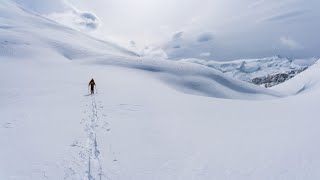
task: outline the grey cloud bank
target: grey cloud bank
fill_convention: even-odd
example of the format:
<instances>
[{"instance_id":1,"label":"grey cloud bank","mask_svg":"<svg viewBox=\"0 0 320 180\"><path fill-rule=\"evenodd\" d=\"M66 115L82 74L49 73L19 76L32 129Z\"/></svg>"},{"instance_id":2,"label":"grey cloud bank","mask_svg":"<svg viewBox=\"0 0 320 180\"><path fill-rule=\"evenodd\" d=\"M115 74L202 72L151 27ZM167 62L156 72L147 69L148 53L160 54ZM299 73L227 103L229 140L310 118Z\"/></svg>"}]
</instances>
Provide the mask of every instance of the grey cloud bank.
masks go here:
<instances>
[{"instance_id":1,"label":"grey cloud bank","mask_svg":"<svg viewBox=\"0 0 320 180\"><path fill-rule=\"evenodd\" d=\"M82 31L87 31L96 30L99 26L100 22L98 17L94 13L90 12L85 12L78 9L73 5L69 2L65 0L12 0L27 9L46 16L49 18L54 20L60 23Z\"/></svg>"},{"instance_id":2,"label":"grey cloud bank","mask_svg":"<svg viewBox=\"0 0 320 180\"><path fill-rule=\"evenodd\" d=\"M78 29L89 31L96 30L94 35L103 38L109 38L128 47L132 46L129 41L135 41L135 47L143 50L146 45L163 49L160 54L165 52L169 59L194 58L221 60L226 60L272 56L278 54L283 56L295 58L320 57L318 28L320 29L319 13L320 1L314 0L307 1L299 0L284 0L280 1L274 0L244 0L240 1L234 0L227 0L223 1L215 0L113 0L106 1L102 0L89 1L81 0L71 0L67 1L61 0L54 1L50 0L14 0L24 6L42 14L49 14L50 18ZM87 11L83 12L77 8Z\"/></svg>"}]
</instances>

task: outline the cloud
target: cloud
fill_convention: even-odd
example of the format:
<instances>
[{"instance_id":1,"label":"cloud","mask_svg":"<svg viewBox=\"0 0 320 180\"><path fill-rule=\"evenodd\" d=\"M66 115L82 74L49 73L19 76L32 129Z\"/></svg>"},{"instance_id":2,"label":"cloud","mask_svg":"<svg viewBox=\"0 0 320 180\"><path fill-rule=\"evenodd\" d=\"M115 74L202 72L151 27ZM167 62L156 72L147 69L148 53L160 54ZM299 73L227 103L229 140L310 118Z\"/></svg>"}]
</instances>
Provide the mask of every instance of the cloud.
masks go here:
<instances>
[{"instance_id":1,"label":"cloud","mask_svg":"<svg viewBox=\"0 0 320 180\"><path fill-rule=\"evenodd\" d=\"M211 53L209 52L204 52L199 55L201 57L210 57L211 55Z\"/></svg>"},{"instance_id":2,"label":"cloud","mask_svg":"<svg viewBox=\"0 0 320 180\"><path fill-rule=\"evenodd\" d=\"M142 56L151 58L164 59L168 59L168 55L167 54L163 49L155 47L150 47L148 46L144 48L141 53Z\"/></svg>"},{"instance_id":3,"label":"cloud","mask_svg":"<svg viewBox=\"0 0 320 180\"><path fill-rule=\"evenodd\" d=\"M299 10L295 11L291 11L287 12L274 15L270 17L265 18L263 21L286 21L295 19L299 17L301 17L307 13L307 11L305 10Z\"/></svg>"},{"instance_id":4,"label":"cloud","mask_svg":"<svg viewBox=\"0 0 320 180\"><path fill-rule=\"evenodd\" d=\"M280 41L282 45L288 48L293 50L301 48L302 46L294 40L288 37L283 36L283 37L280 38Z\"/></svg>"},{"instance_id":5,"label":"cloud","mask_svg":"<svg viewBox=\"0 0 320 180\"><path fill-rule=\"evenodd\" d=\"M181 47L181 44L183 44L184 40L183 36L184 32L185 31L177 31L179 32L175 32L172 37L169 43L167 44L169 48L178 49L182 48Z\"/></svg>"},{"instance_id":6,"label":"cloud","mask_svg":"<svg viewBox=\"0 0 320 180\"><path fill-rule=\"evenodd\" d=\"M131 47L135 48L136 46L136 42L132 40L130 42L129 40L130 47Z\"/></svg>"},{"instance_id":7,"label":"cloud","mask_svg":"<svg viewBox=\"0 0 320 180\"><path fill-rule=\"evenodd\" d=\"M140 0L136 1L128 0L97 0L93 1L83 0L13 0L38 13L47 15L51 18L61 23L83 31L88 31L97 36L114 41L121 45L128 46L128 41L134 39L139 50L150 44L164 50L170 59L187 58L198 58L201 53L210 51L211 55L203 59L226 60L272 56L278 54L283 56L296 58L313 57L320 57L318 49L320 42L316 40L320 26L320 12L318 8L320 4L320 0L311 0L307 3L302 0L229 0L225 1L217 0L202 0L200 4L198 0Z\"/></svg>"},{"instance_id":8,"label":"cloud","mask_svg":"<svg viewBox=\"0 0 320 180\"><path fill-rule=\"evenodd\" d=\"M255 8L264 4L266 0L259 0L255 1L252 3L248 5L248 8Z\"/></svg>"},{"instance_id":9,"label":"cloud","mask_svg":"<svg viewBox=\"0 0 320 180\"><path fill-rule=\"evenodd\" d=\"M178 31L180 32L177 32L173 35L172 39L174 40L181 39L182 36L184 32L182 31Z\"/></svg>"},{"instance_id":10,"label":"cloud","mask_svg":"<svg viewBox=\"0 0 320 180\"><path fill-rule=\"evenodd\" d=\"M49 18L58 22L62 24L73 28L82 31L92 31L97 30L100 24L100 21L98 17L94 14L90 12L84 12L77 10L73 9L65 12L57 13L53 13L46 15Z\"/></svg>"},{"instance_id":11,"label":"cloud","mask_svg":"<svg viewBox=\"0 0 320 180\"><path fill-rule=\"evenodd\" d=\"M27 9L35 12L41 14L46 14L56 12L61 12L66 10L69 9L68 5L65 0L12 0L23 7Z\"/></svg>"},{"instance_id":12,"label":"cloud","mask_svg":"<svg viewBox=\"0 0 320 180\"><path fill-rule=\"evenodd\" d=\"M198 34L197 41L197 42L202 43L207 42L213 40L213 36L214 37L212 33L208 32L204 32L206 33L203 33L199 35Z\"/></svg>"},{"instance_id":13,"label":"cloud","mask_svg":"<svg viewBox=\"0 0 320 180\"><path fill-rule=\"evenodd\" d=\"M57 22L75 29L83 31L92 31L97 29L100 25L100 21L98 17L94 13L90 12L82 11L78 9L72 4L69 1L65 0L13 0L18 4L27 9L43 15Z\"/></svg>"},{"instance_id":14,"label":"cloud","mask_svg":"<svg viewBox=\"0 0 320 180\"><path fill-rule=\"evenodd\" d=\"M186 31L179 31L175 33L174 33L170 41L167 42L163 47L164 51L168 54L169 59L178 59L191 57L192 58L197 58L201 57L203 59L209 59L213 58L211 57L213 53L213 49L216 48L217 42L217 40L213 41L214 37L213 33L211 32L205 32L197 33Z\"/></svg>"}]
</instances>

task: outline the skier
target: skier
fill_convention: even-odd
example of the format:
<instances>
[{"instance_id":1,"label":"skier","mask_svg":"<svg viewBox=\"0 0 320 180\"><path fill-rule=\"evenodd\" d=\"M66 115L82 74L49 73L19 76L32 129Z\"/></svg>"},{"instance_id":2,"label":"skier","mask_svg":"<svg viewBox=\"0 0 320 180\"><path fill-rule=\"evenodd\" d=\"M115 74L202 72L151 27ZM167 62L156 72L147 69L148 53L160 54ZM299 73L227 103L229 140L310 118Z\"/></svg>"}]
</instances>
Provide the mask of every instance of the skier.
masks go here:
<instances>
[{"instance_id":1,"label":"skier","mask_svg":"<svg viewBox=\"0 0 320 180\"><path fill-rule=\"evenodd\" d=\"M90 85L91 94L94 94L94 88L96 85L94 79L91 79L91 80L88 85L89 87Z\"/></svg>"}]
</instances>

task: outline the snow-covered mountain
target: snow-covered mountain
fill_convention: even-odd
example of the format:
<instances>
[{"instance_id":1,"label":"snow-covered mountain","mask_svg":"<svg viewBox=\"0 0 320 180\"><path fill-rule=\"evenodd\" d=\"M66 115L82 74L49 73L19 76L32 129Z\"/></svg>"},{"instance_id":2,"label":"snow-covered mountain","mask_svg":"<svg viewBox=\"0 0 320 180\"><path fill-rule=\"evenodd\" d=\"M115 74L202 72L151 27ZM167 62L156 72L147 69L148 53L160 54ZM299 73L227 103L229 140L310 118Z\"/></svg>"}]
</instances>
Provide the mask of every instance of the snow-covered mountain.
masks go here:
<instances>
[{"instance_id":1,"label":"snow-covered mountain","mask_svg":"<svg viewBox=\"0 0 320 180\"><path fill-rule=\"evenodd\" d=\"M197 179L206 180L217 179L221 180L276 179L290 180L295 179L320 179L319 169L320 163L319 122L317 117L320 100L318 65L314 65L294 78L271 89L266 89L232 78L212 68L193 63L139 57L124 48L92 38L23 9L6 0L0 0L0 83L0 179L30 179L35 180L48 179L52 180L107 179L126 180L130 179L149 180L153 179L166 180L193 180ZM97 95L88 95L87 85L91 77L95 79L97 86Z\"/></svg>"},{"instance_id":2,"label":"snow-covered mountain","mask_svg":"<svg viewBox=\"0 0 320 180\"><path fill-rule=\"evenodd\" d=\"M304 68L300 68L289 71L277 73L260 77L256 77L251 80L252 83L257 85L261 85L267 88L272 87L276 85L280 84L294 77L300 73L306 70L309 67L302 67Z\"/></svg>"},{"instance_id":3,"label":"snow-covered mountain","mask_svg":"<svg viewBox=\"0 0 320 180\"><path fill-rule=\"evenodd\" d=\"M266 87L270 87L281 83L290 79L305 70L315 62L315 59L296 60L292 60L278 56L274 56L272 57L263 58L257 59L242 59L233 61L223 62L211 61L195 59L183 59L180 61L186 62L190 62L199 64L207 66L215 69L222 72L229 76L243 81L248 82Z\"/></svg>"}]
</instances>

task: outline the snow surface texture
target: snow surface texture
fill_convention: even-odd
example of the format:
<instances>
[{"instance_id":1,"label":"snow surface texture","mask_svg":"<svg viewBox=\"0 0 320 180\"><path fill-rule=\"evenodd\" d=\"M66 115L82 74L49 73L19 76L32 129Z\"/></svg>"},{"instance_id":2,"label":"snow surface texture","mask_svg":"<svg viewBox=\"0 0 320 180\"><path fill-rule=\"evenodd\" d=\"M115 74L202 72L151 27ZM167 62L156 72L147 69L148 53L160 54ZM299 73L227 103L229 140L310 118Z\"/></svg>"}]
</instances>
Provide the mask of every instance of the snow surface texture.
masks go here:
<instances>
[{"instance_id":1,"label":"snow surface texture","mask_svg":"<svg viewBox=\"0 0 320 180\"><path fill-rule=\"evenodd\" d=\"M319 123L316 117L320 100L318 64L272 91L230 78L211 68L192 63L167 61L137 57L129 51L109 43L96 40L21 9L8 1L0 1L0 42L0 80L3 84L0 88L0 179L30 179L34 180L47 179L85 179L89 180L108 179L127 180L131 179L150 180L192 180L201 179L205 180L218 179L238 180L297 179L311 180L320 178L319 168L320 164ZM97 82L97 94L92 96L88 95L87 83L93 77ZM295 95L287 98L283 95ZM189 95L196 94L203 96Z\"/></svg>"}]
</instances>

